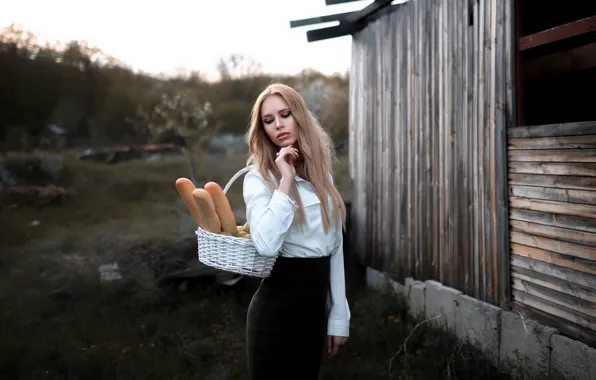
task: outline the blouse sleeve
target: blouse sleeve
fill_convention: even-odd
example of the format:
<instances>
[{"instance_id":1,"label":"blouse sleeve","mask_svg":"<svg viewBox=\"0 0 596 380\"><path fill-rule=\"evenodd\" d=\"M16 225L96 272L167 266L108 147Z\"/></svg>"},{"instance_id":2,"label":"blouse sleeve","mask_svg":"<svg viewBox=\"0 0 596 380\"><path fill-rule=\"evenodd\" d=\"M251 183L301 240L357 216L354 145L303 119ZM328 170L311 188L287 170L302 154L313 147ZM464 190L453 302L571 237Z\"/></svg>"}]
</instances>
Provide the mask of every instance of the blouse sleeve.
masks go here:
<instances>
[{"instance_id":1,"label":"blouse sleeve","mask_svg":"<svg viewBox=\"0 0 596 380\"><path fill-rule=\"evenodd\" d=\"M343 238L343 231L341 227L341 219L338 221L340 228L338 228L336 240L336 246L332 252L330 262L330 289L329 296L330 310L328 320L328 335L349 337L349 333L351 314L346 295L344 259ZM330 178L333 184L333 178L330 173Z\"/></svg>"},{"instance_id":2,"label":"blouse sleeve","mask_svg":"<svg viewBox=\"0 0 596 380\"><path fill-rule=\"evenodd\" d=\"M255 172L248 172L245 176L243 186L243 195L246 206L246 217L250 227L251 237L259 254L266 256L275 256L281 248L285 236L289 230L292 224L297 205L288 195L276 189L273 192L266 183Z\"/></svg>"},{"instance_id":3,"label":"blouse sleeve","mask_svg":"<svg viewBox=\"0 0 596 380\"><path fill-rule=\"evenodd\" d=\"M349 333L351 314L346 295L345 278L343 240L342 229L340 228L338 232L338 239L339 243L331 254L330 265L330 310L328 318L328 335L348 337Z\"/></svg>"}]
</instances>

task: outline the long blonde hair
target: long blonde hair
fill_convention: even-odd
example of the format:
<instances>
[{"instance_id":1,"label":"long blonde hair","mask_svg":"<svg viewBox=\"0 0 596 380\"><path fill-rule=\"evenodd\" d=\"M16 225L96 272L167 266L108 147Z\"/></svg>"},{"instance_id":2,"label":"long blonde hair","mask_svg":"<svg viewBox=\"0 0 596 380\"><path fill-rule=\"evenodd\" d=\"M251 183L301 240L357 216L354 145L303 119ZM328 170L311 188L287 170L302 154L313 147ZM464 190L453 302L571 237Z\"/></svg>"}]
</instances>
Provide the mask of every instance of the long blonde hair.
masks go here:
<instances>
[{"instance_id":1,"label":"long blonde hair","mask_svg":"<svg viewBox=\"0 0 596 380\"><path fill-rule=\"evenodd\" d=\"M260 172L269 186L274 189L274 185L268 173L272 173L279 183L281 175L275 163L276 154L279 148L272 142L265 130L262 120L261 107L265 99L273 95L280 95L288 105L295 122L297 134L297 143L302 160L298 164L297 170L299 174L305 176L315 189L321 203L324 228L326 233L329 229L333 220L337 231L339 218L341 215L341 224L345 229L346 212L345 205L339 193L332 182L332 160L336 157L332 141L330 137L307 107L301 95L295 89L283 84L275 83L268 86L258 97L252 109L248 138L250 156L246 165L254 164ZM304 220L304 209L298 190L296 181L293 181L290 197L298 204L298 220ZM330 214L330 206L326 195L330 196L333 206L333 219Z\"/></svg>"}]
</instances>

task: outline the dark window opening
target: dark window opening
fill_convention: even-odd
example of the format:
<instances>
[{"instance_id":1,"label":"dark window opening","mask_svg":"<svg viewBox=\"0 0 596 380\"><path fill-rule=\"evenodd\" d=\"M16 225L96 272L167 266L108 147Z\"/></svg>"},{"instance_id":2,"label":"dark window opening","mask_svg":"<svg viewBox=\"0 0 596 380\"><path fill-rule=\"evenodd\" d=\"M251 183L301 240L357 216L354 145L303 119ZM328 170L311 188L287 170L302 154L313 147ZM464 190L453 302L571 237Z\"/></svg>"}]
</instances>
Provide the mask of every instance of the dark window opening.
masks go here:
<instances>
[{"instance_id":1,"label":"dark window opening","mask_svg":"<svg viewBox=\"0 0 596 380\"><path fill-rule=\"evenodd\" d=\"M537 0L516 0L517 20L516 24L518 57L518 125L536 125L590 121L596 120L596 106L594 93L596 92L596 1L571 1L564 6L559 3L552 4Z\"/></svg>"}]
</instances>

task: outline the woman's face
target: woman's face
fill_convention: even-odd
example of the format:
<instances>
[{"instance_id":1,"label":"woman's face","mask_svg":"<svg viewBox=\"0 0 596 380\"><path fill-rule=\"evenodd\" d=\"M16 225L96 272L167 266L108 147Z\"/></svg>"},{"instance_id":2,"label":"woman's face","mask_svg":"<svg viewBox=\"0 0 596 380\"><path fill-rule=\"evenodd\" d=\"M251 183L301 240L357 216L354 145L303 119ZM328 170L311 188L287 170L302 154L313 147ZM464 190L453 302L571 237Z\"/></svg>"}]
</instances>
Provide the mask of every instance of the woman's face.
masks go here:
<instances>
[{"instance_id":1,"label":"woman's face","mask_svg":"<svg viewBox=\"0 0 596 380\"><path fill-rule=\"evenodd\" d=\"M275 94L266 98L261 105L261 117L266 133L274 143L279 147L285 147L296 143L297 137L295 126L295 121L289 107L283 98L279 95Z\"/></svg>"}]
</instances>

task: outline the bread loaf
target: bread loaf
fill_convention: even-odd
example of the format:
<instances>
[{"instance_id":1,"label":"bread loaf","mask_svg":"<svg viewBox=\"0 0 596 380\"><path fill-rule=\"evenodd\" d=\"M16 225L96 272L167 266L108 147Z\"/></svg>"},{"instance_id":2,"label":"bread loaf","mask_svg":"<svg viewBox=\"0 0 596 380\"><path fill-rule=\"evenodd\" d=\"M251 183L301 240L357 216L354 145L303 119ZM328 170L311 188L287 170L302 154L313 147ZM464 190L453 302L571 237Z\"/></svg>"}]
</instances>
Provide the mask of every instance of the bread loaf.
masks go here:
<instances>
[{"instance_id":1,"label":"bread loaf","mask_svg":"<svg viewBox=\"0 0 596 380\"><path fill-rule=\"evenodd\" d=\"M203 224L202 227L204 230L214 233L218 233L222 232L221 227L221 223L219 218L216 212L213 200L208 192L204 189L196 188L192 194L198 208L201 219Z\"/></svg>"},{"instance_id":2,"label":"bread loaf","mask_svg":"<svg viewBox=\"0 0 596 380\"><path fill-rule=\"evenodd\" d=\"M221 231L233 234L237 232L236 220L226 195L218 184L214 182L209 182L203 187L210 195L213 201L216 213L221 223Z\"/></svg>"},{"instance_id":3,"label":"bread loaf","mask_svg":"<svg viewBox=\"0 0 596 380\"><path fill-rule=\"evenodd\" d=\"M182 177L177 180L175 184L177 192L181 198L184 202L190 213L194 218L199 226L204 227L201 220L201 216L198 209L194 199L193 198L193 192L196 188L192 182L187 178Z\"/></svg>"}]
</instances>

